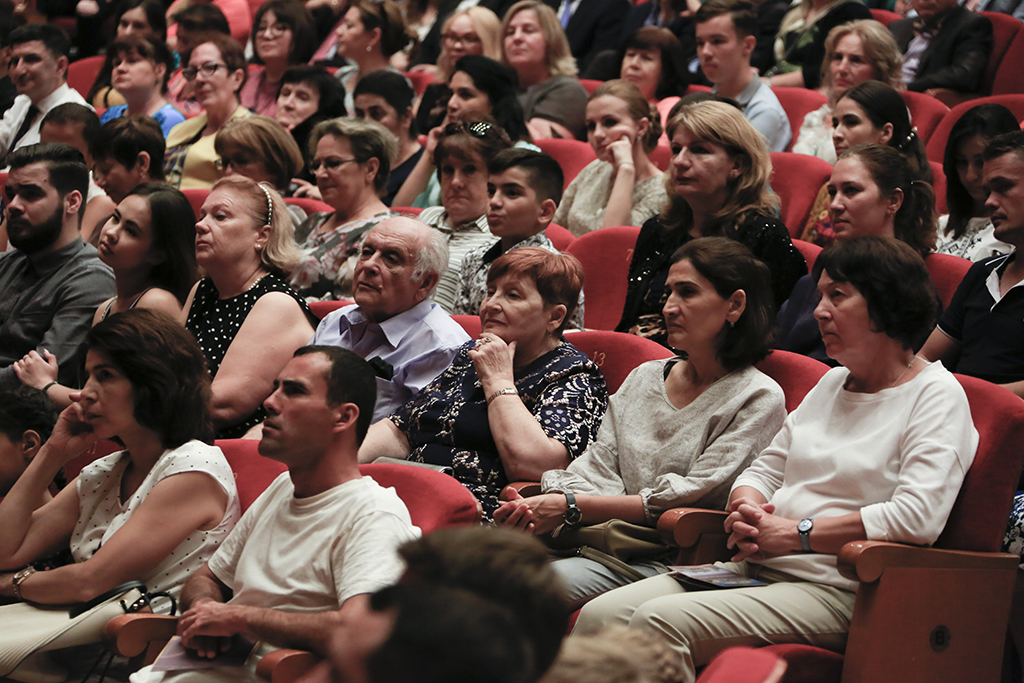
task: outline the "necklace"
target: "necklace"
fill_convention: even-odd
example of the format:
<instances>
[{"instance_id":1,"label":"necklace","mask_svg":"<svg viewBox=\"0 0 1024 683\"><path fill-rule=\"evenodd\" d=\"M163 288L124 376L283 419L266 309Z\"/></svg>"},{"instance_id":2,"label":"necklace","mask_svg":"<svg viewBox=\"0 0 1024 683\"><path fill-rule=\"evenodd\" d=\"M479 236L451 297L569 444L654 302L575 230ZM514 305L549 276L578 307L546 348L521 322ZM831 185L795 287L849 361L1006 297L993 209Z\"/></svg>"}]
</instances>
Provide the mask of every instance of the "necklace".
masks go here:
<instances>
[{"instance_id":1,"label":"necklace","mask_svg":"<svg viewBox=\"0 0 1024 683\"><path fill-rule=\"evenodd\" d=\"M906 374L911 368L917 360L917 356L915 355L902 373L898 376L896 380L886 388L891 388L897 385L900 381Z\"/></svg>"}]
</instances>

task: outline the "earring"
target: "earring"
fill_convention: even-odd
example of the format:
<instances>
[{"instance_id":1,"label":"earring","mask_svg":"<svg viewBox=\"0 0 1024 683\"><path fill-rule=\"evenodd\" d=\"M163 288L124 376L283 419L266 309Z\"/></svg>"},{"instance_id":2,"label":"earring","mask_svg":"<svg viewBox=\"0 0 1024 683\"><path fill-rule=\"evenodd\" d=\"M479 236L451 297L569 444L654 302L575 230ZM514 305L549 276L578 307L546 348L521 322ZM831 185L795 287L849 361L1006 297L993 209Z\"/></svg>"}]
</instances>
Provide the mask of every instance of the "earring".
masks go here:
<instances>
[{"instance_id":1,"label":"earring","mask_svg":"<svg viewBox=\"0 0 1024 683\"><path fill-rule=\"evenodd\" d=\"M256 244L255 246L255 250L258 252L262 250L262 245L260 244Z\"/></svg>"},{"instance_id":2,"label":"earring","mask_svg":"<svg viewBox=\"0 0 1024 683\"><path fill-rule=\"evenodd\" d=\"M728 321L730 329L736 328L735 327L735 321L730 321L732 320Z\"/></svg>"},{"instance_id":3,"label":"earring","mask_svg":"<svg viewBox=\"0 0 1024 683\"><path fill-rule=\"evenodd\" d=\"M368 53L372 52L372 46L367 44L366 51Z\"/></svg>"}]
</instances>

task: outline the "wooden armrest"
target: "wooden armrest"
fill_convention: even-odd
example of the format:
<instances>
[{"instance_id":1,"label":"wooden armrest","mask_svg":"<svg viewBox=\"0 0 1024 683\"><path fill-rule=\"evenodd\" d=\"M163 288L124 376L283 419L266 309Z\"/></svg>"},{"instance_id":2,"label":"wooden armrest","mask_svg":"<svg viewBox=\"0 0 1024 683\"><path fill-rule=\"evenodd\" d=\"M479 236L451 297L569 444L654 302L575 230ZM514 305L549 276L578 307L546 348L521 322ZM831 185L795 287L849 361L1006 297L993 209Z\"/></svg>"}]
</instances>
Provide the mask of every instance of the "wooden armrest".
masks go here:
<instances>
[{"instance_id":1,"label":"wooden armrest","mask_svg":"<svg viewBox=\"0 0 1024 683\"><path fill-rule=\"evenodd\" d=\"M164 615L144 614L125 614L112 619L103 629L103 640L107 648L122 656L130 658L143 654L151 642L169 641L176 633L178 618Z\"/></svg>"},{"instance_id":2,"label":"wooden armrest","mask_svg":"<svg viewBox=\"0 0 1024 683\"><path fill-rule=\"evenodd\" d=\"M665 543L683 548L688 548L696 545L702 534L724 534L724 524L727 514L723 511L719 511L691 508L675 508L665 512L660 516L657 527Z\"/></svg>"},{"instance_id":3,"label":"wooden armrest","mask_svg":"<svg viewBox=\"0 0 1024 683\"><path fill-rule=\"evenodd\" d=\"M269 653L261 659L257 665L257 673L258 677L271 683L291 683L306 674L321 661L319 657L309 652L289 649L280 649Z\"/></svg>"},{"instance_id":4,"label":"wooden armrest","mask_svg":"<svg viewBox=\"0 0 1024 683\"><path fill-rule=\"evenodd\" d=\"M985 553L928 548L881 541L856 541L845 544L837 557L837 567L844 577L859 582L873 582L878 580L886 568L960 569L1010 570L1020 561L1018 557L1005 553Z\"/></svg>"},{"instance_id":5,"label":"wooden armrest","mask_svg":"<svg viewBox=\"0 0 1024 683\"><path fill-rule=\"evenodd\" d=\"M529 497L539 495L542 493L541 487L539 482L514 482L509 484L506 488L511 488L515 490L524 497Z\"/></svg>"}]
</instances>

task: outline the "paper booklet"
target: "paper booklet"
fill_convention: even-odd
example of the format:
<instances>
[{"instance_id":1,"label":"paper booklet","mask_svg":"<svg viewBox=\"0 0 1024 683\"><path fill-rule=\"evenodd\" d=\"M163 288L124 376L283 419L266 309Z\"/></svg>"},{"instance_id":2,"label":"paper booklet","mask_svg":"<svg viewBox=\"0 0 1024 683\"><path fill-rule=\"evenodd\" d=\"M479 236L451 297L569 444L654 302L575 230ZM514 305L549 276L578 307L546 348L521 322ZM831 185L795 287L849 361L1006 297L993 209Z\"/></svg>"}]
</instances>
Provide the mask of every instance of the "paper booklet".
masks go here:
<instances>
[{"instance_id":1,"label":"paper booklet","mask_svg":"<svg viewBox=\"0 0 1024 683\"><path fill-rule=\"evenodd\" d=\"M668 575L691 589L702 590L763 586L768 584L761 581L741 575L722 567L711 564L701 564L703 565L679 566L669 566L670 571Z\"/></svg>"}]
</instances>

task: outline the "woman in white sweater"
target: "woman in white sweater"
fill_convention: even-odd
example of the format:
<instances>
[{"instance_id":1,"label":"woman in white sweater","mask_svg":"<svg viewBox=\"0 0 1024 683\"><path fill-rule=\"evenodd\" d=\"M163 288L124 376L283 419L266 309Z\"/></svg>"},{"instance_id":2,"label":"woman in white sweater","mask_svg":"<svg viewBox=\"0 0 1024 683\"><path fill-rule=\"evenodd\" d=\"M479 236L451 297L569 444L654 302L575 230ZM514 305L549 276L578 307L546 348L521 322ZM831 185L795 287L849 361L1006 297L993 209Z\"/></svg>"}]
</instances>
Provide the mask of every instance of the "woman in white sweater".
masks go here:
<instances>
[{"instance_id":1,"label":"woman in white sweater","mask_svg":"<svg viewBox=\"0 0 1024 683\"><path fill-rule=\"evenodd\" d=\"M936 296L923 260L912 248L892 238L863 237L837 244L820 255L813 268L822 300L815 312L829 355L844 365L828 372L788 419L769 447L734 482L724 528L737 555L723 567L769 584L760 587L690 593L668 576L648 579L603 595L583 608L577 628L588 629L615 621L660 632L680 656L685 671L680 681L693 682L696 668L707 663L719 650L736 645L797 642L843 651L855 597L855 583L839 575L835 556L847 542L866 539L929 545L936 540L942 530L979 443L966 397L957 380L941 366L916 357L913 351L935 323Z\"/></svg>"},{"instance_id":2,"label":"woman in white sweater","mask_svg":"<svg viewBox=\"0 0 1024 683\"><path fill-rule=\"evenodd\" d=\"M647 362L634 370L612 398L595 442L565 470L547 471L541 479L544 494L524 499L516 494L495 513L496 521L537 533L546 533L570 518L565 516L571 501L582 512L582 523L593 524L614 519L653 526L662 512L681 505L723 509L733 480L771 440L786 418L782 388L752 365L766 356L774 319L768 269L745 246L728 238L712 237L690 241L675 253L666 284L671 292L664 308L670 343L681 355L671 359ZM595 561L575 556L557 561L554 566L567 585L572 603L577 607L601 593L630 582L628 578ZM660 562L638 562L630 565L644 577L668 571Z\"/></svg>"}]
</instances>

